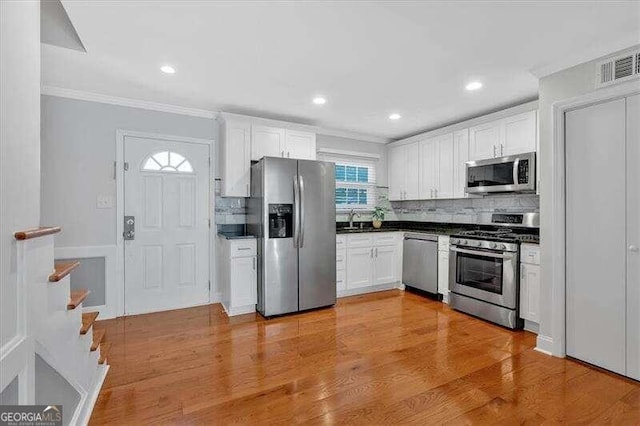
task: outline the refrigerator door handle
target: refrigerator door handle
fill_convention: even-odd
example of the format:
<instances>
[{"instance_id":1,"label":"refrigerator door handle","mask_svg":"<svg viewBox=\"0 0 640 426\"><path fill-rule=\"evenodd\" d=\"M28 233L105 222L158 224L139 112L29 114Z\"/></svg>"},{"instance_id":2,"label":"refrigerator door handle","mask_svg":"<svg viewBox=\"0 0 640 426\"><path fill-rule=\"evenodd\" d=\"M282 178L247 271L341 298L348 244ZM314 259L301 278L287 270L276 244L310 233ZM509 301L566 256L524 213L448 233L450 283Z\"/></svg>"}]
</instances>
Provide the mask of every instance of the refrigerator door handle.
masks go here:
<instances>
[{"instance_id":1,"label":"refrigerator door handle","mask_svg":"<svg viewBox=\"0 0 640 426\"><path fill-rule=\"evenodd\" d=\"M295 248L298 248L299 232L300 232L299 221L300 216L299 205L299 195L298 176L294 176L293 181L293 205L294 209L293 226L293 243Z\"/></svg>"},{"instance_id":2,"label":"refrigerator door handle","mask_svg":"<svg viewBox=\"0 0 640 426\"><path fill-rule=\"evenodd\" d=\"M299 238L299 248L303 248L304 244L304 229L305 225L304 220L304 213L305 215L304 207L305 203L304 200L305 196L304 191L304 181L302 176L299 176L299 234L298 232Z\"/></svg>"}]
</instances>

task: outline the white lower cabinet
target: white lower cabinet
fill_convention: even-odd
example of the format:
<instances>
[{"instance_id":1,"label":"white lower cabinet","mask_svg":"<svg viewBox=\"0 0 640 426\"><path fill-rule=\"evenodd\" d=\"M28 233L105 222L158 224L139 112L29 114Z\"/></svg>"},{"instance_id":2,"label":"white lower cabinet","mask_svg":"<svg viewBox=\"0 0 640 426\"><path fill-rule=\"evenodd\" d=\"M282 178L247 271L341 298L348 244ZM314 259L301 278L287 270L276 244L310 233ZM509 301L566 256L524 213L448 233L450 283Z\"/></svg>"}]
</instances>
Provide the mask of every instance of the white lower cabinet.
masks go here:
<instances>
[{"instance_id":1,"label":"white lower cabinet","mask_svg":"<svg viewBox=\"0 0 640 426\"><path fill-rule=\"evenodd\" d=\"M336 267L338 296L364 293L392 287L401 281L402 234L398 232L365 233L337 236ZM345 262L341 262L341 253L344 253ZM341 249L346 245L346 250ZM343 276L345 281L340 281Z\"/></svg>"},{"instance_id":2,"label":"white lower cabinet","mask_svg":"<svg viewBox=\"0 0 640 426\"><path fill-rule=\"evenodd\" d=\"M538 325L540 321L540 284L539 246L531 244L522 244L521 249L520 282L520 317L525 320ZM524 328L531 328L526 323Z\"/></svg>"},{"instance_id":3,"label":"white lower cabinet","mask_svg":"<svg viewBox=\"0 0 640 426\"><path fill-rule=\"evenodd\" d=\"M255 239L248 239L228 240L223 237L218 237L218 258L220 259L218 273L218 281L221 287L222 305L228 315L231 316L254 312L257 301L257 258L256 254L257 244Z\"/></svg>"},{"instance_id":4,"label":"white lower cabinet","mask_svg":"<svg viewBox=\"0 0 640 426\"><path fill-rule=\"evenodd\" d=\"M449 299L449 236L439 236L438 241L438 293L442 294L444 303L448 303Z\"/></svg>"}]
</instances>

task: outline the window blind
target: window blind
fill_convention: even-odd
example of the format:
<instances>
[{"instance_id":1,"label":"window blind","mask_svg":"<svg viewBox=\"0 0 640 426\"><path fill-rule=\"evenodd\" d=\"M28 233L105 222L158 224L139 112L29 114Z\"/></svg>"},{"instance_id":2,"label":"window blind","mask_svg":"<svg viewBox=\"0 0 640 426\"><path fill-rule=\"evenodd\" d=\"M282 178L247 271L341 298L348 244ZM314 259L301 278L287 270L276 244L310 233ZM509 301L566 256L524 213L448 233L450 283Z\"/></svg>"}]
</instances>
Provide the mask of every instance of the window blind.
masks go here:
<instances>
[{"instance_id":1,"label":"window blind","mask_svg":"<svg viewBox=\"0 0 640 426\"><path fill-rule=\"evenodd\" d=\"M323 154L320 158L324 161L329 161L335 163L336 192L335 194L337 210L373 210L376 203L376 169L377 161L370 159L345 155L331 154Z\"/></svg>"}]
</instances>

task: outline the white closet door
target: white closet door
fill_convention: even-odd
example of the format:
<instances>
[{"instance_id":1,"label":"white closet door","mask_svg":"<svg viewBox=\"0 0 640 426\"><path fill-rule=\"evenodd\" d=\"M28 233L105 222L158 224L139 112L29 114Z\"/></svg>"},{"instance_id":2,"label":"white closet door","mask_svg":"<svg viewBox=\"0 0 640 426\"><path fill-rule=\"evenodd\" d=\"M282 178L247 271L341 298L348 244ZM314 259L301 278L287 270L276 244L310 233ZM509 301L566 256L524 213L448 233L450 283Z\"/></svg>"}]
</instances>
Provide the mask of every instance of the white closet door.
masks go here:
<instances>
[{"instance_id":1,"label":"white closet door","mask_svg":"<svg viewBox=\"0 0 640 426\"><path fill-rule=\"evenodd\" d=\"M625 332L626 266L627 251L626 240L625 149L625 100L621 99L568 112L565 117L566 131L566 312L567 355L574 357L624 375L626 336Z\"/></svg>"},{"instance_id":2,"label":"white closet door","mask_svg":"<svg viewBox=\"0 0 640 426\"><path fill-rule=\"evenodd\" d=\"M640 254L637 249L640 245L640 94L627 98L627 244L627 304L626 308L627 318L627 346L626 361L627 376L640 380Z\"/></svg>"}]
</instances>

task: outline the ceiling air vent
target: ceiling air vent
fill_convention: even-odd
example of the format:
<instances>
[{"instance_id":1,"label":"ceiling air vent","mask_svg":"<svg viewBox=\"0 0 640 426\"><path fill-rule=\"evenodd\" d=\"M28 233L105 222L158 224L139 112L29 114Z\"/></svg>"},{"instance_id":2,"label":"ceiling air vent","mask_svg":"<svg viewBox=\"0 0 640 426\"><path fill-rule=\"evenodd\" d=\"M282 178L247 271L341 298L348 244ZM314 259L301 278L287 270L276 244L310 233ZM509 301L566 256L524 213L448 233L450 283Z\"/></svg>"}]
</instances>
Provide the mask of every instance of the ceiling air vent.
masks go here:
<instances>
[{"instance_id":1,"label":"ceiling air vent","mask_svg":"<svg viewBox=\"0 0 640 426\"><path fill-rule=\"evenodd\" d=\"M620 82L640 77L640 52L634 52L623 55L609 58L596 64L596 88L603 87Z\"/></svg>"}]
</instances>

